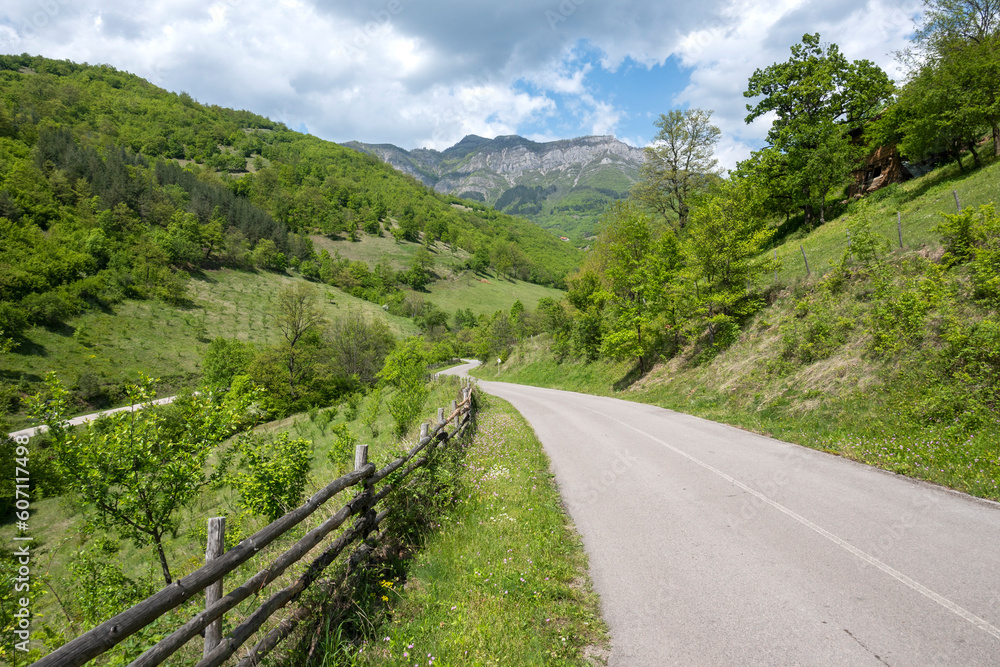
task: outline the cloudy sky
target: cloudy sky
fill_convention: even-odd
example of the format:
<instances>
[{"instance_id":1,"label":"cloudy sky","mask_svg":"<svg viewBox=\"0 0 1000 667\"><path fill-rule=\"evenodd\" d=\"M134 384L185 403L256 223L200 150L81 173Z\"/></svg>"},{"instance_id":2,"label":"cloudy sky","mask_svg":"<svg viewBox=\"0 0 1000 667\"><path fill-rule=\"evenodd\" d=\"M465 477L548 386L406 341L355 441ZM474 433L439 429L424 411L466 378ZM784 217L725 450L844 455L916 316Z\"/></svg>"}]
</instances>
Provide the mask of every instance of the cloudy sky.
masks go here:
<instances>
[{"instance_id":1,"label":"cloudy sky","mask_svg":"<svg viewBox=\"0 0 1000 667\"><path fill-rule=\"evenodd\" d=\"M644 146L655 136L654 120L669 109L695 107L714 110L713 120L724 132L716 153L727 168L759 146L768 128L765 120L746 126L743 92L752 70L788 59L790 47L806 33L819 32L824 41L837 43L849 59L871 59L898 80L900 74L891 53L906 45L920 8L920 0L847 0L815 2L796 0L614 0L221 0L4 0L0 13L0 52L35 54L93 64L105 63L141 76L170 91L186 91L200 102L250 110L329 140L396 144L405 148L447 148L469 133L488 137L516 133L539 141L593 134L612 134L633 145Z\"/></svg>"}]
</instances>

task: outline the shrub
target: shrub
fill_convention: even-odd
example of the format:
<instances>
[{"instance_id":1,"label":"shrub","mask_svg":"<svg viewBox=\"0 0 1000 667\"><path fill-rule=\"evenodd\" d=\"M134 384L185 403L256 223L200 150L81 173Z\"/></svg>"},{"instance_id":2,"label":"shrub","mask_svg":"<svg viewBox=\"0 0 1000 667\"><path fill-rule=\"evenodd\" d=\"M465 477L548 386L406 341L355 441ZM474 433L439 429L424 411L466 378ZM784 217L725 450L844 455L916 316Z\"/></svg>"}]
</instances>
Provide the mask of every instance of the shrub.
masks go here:
<instances>
[{"instance_id":1,"label":"shrub","mask_svg":"<svg viewBox=\"0 0 1000 667\"><path fill-rule=\"evenodd\" d=\"M299 504L303 496L312 457L312 442L302 439L290 439L287 433L275 435L247 434L240 438L229 456L235 454L238 458L235 470L227 475L228 481L239 494L241 507L273 521ZM228 469L228 457L223 465Z\"/></svg>"}]
</instances>

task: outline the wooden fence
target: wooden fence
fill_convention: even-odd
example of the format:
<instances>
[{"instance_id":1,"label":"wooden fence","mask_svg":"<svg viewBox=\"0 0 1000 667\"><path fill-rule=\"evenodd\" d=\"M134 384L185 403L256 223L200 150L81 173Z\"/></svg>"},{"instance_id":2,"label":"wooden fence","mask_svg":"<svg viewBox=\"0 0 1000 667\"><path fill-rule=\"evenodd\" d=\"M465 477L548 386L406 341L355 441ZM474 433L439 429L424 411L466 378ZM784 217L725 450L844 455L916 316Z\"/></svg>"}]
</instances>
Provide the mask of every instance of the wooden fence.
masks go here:
<instances>
[{"instance_id":1,"label":"wooden fence","mask_svg":"<svg viewBox=\"0 0 1000 667\"><path fill-rule=\"evenodd\" d=\"M224 614L274 581L289 567L303 558L327 536L352 516L358 516L353 525L333 540L293 583L274 593L239 625L220 639L207 630L204 656L196 667L213 667L224 663L261 628L270 616L298 598L341 553L356 540L363 542L350 556L350 566L355 566L365 560L385 533L381 533L372 541L369 536L389 514L388 510L376 511L376 505L390 494L410 473L428 463L434 449L463 434L472 420L472 386L463 384L458 400L451 403L451 414L445 418L445 408L440 408L434 425L423 424L417 445L378 471L367 459L367 445L358 445L354 471L331 482L300 507L278 519L194 572L172 583L150 597L68 643L34 663L35 667L76 667L100 655L170 611L217 583L269 544L303 521L334 496L345 489L360 485L360 492L335 513L244 583L222 596L218 588L207 596L206 608L130 663L134 667L159 665L194 637L211 626L219 627ZM304 606L284 619L255 645L248 655L238 662L239 667L255 665L294 630L298 622L309 616ZM399 473L377 490L375 486L401 469Z\"/></svg>"}]
</instances>

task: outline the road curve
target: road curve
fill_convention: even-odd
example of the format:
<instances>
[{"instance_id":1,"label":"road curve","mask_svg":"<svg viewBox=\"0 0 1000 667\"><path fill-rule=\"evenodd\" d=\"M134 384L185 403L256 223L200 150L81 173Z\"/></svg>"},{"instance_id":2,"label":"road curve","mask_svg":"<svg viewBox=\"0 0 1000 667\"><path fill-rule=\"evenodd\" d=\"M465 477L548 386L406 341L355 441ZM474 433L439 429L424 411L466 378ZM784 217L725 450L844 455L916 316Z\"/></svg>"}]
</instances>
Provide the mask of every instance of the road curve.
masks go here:
<instances>
[{"instance_id":1,"label":"road curve","mask_svg":"<svg viewBox=\"0 0 1000 667\"><path fill-rule=\"evenodd\" d=\"M480 380L479 387L512 403L530 421L549 456L564 502L583 539L593 579L612 638L611 666L691 665L1000 665L1000 506L823 453L657 407L608 398ZM471 364L445 371L462 375Z\"/></svg>"},{"instance_id":2,"label":"road curve","mask_svg":"<svg viewBox=\"0 0 1000 667\"><path fill-rule=\"evenodd\" d=\"M124 411L128 411L132 412L143 408L148 405L162 405L172 403L178 396L170 396L142 403L111 409L104 411L76 417L66 420L65 424L71 426L80 425L97 419L104 416ZM7 433L10 438L26 437L30 438L47 431L49 426L43 425L28 428L13 432Z\"/></svg>"}]
</instances>

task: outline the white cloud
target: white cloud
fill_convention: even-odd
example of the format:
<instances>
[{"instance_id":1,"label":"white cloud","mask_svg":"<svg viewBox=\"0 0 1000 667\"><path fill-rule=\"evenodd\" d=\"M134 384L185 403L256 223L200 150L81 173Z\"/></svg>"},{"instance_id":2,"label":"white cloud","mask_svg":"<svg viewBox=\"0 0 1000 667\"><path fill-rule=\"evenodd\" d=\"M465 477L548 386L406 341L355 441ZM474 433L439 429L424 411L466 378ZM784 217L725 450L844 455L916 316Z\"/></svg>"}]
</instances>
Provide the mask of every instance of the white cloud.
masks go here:
<instances>
[{"instance_id":1,"label":"white cloud","mask_svg":"<svg viewBox=\"0 0 1000 667\"><path fill-rule=\"evenodd\" d=\"M919 11L919 2L892 3L885 0L852 0L834 5L821 5L794 0L781 3L734 0L717 22L682 36L678 52L685 66L691 68L689 85L675 97L676 103L715 110L713 121L724 133L718 152L721 165L728 169L733 168L738 160L745 159L751 149L761 145L771 124L772 117L764 117L748 125L744 121L746 100L741 96L754 70L790 58L790 47L801 40L802 34L819 32L824 42L836 43L848 59L870 59L892 76L900 74L892 54L905 46L912 27L911 17Z\"/></svg>"},{"instance_id":2,"label":"white cloud","mask_svg":"<svg viewBox=\"0 0 1000 667\"><path fill-rule=\"evenodd\" d=\"M719 160L730 167L766 134L766 124L745 125L742 92L752 68L787 59L789 46L807 32L821 32L825 40L838 42L849 58L866 57L895 73L890 51L904 45L920 0L854 0L820 5L799 0L710 0L698 3L576 0L511 0L484 4L462 0L364 0L348 3L325 0L215 0L173 0L167 4L128 0L112 5L94 0L7 0L0 21L0 50L111 65L136 73L169 90L186 91L203 102L248 109L336 141L392 142L407 147L447 147L470 133L486 136L524 132L540 140L587 134L628 133L636 145L647 143L639 134L650 131L646 118L666 110L644 108L601 94L596 77L629 66L650 67L675 56L689 72L689 84L676 94L675 103L714 109L713 119L725 132Z\"/></svg>"}]
</instances>

